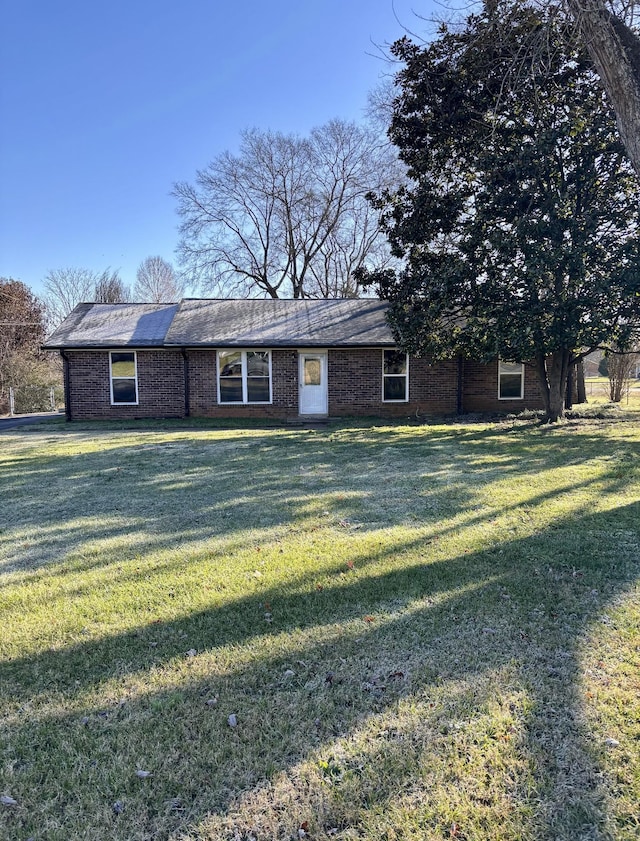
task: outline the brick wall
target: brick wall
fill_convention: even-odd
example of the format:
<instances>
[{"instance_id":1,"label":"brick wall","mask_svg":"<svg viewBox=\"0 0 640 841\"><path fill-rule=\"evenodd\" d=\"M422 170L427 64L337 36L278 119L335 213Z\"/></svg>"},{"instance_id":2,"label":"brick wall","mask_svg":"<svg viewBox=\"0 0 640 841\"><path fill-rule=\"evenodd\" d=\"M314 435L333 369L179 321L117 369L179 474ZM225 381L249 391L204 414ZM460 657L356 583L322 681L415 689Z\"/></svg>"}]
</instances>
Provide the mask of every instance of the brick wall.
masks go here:
<instances>
[{"instance_id":1,"label":"brick wall","mask_svg":"<svg viewBox=\"0 0 640 841\"><path fill-rule=\"evenodd\" d=\"M409 359L409 402L382 402L383 356L381 349L329 350L328 360L329 380L329 416L367 415L385 417L413 417L424 414L448 414L456 411L457 391L457 363L448 362L431 365L424 359Z\"/></svg>"},{"instance_id":2,"label":"brick wall","mask_svg":"<svg viewBox=\"0 0 640 841\"><path fill-rule=\"evenodd\" d=\"M498 359L486 364L466 359L463 362L463 412L492 412L517 413L527 409L538 409L543 407L543 402L535 370L531 365L524 365L525 378L523 399L498 400Z\"/></svg>"},{"instance_id":3,"label":"brick wall","mask_svg":"<svg viewBox=\"0 0 640 841\"><path fill-rule=\"evenodd\" d=\"M68 351L70 400L67 407L73 419L140 418L155 417L181 417L184 413L184 385L182 356L179 351L167 350L137 350L138 405L110 405L110 363L108 351Z\"/></svg>"},{"instance_id":4,"label":"brick wall","mask_svg":"<svg viewBox=\"0 0 640 841\"><path fill-rule=\"evenodd\" d=\"M333 349L328 351L328 410L330 416L412 417L455 413L457 409L458 363L454 361L431 364L425 359L409 359L409 402L387 403L382 401L382 351L378 348L368 349ZM183 417L185 404L183 356L179 350L142 350L137 352L138 380L138 406L110 405L109 353L105 351L68 352L71 396L70 405L72 418L114 418ZM221 405L217 404L216 351L208 350L188 350L189 392L190 412L192 416L266 418L285 419L298 417L298 352L294 349L273 350L272 355L272 387L273 403L269 405ZM488 364L464 360L463 412L517 412L527 408L540 408L542 403L533 368L525 366L524 400L498 400L497 360Z\"/></svg>"},{"instance_id":5,"label":"brick wall","mask_svg":"<svg viewBox=\"0 0 640 841\"><path fill-rule=\"evenodd\" d=\"M188 350L190 411L192 416L227 418L263 418L285 419L298 416L298 352L291 349L272 351L272 404L254 404L220 405L217 401L217 357L216 350Z\"/></svg>"},{"instance_id":6,"label":"brick wall","mask_svg":"<svg viewBox=\"0 0 640 841\"><path fill-rule=\"evenodd\" d=\"M410 402L388 403L382 402L382 349L329 349L328 354L328 415L334 417L339 416L413 417L417 414L448 414L456 411L457 395L457 364L453 362L431 366L424 360L411 360L409 368ZM237 417L286 419L298 417L298 351L291 349L272 351L272 391L273 403L269 405L218 405L217 400L217 360L215 350L189 350L190 407L192 415L225 418Z\"/></svg>"}]
</instances>

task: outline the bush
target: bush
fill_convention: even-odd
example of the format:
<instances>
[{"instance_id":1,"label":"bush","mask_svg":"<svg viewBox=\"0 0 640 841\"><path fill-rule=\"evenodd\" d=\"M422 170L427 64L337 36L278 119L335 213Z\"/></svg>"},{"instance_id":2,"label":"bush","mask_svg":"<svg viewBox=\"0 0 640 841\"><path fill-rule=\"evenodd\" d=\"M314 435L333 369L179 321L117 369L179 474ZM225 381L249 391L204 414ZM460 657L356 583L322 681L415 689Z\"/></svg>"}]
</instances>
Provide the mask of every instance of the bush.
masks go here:
<instances>
[{"instance_id":1,"label":"bush","mask_svg":"<svg viewBox=\"0 0 640 841\"><path fill-rule=\"evenodd\" d=\"M624 394L628 389L632 378L636 370L638 355L637 353L613 353L607 354L609 386L609 396L611 401L616 403L620 402Z\"/></svg>"},{"instance_id":2,"label":"bush","mask_svg":"<svg viewBox=\"0 0 640 841\"><path fill-rule=\"evenodd\" d=\"M52 396L51 394L52 386L46 385L25 385L14 388L14 412L17 414L25 414L35 412L41 412L52 411ZM54 406L56 405L55 400L55 388L54 391Z\"/></svg>"},{"instance_id":3,"label":"bush","mask_svg":"<svg viewBox=\"0 0 640 841\"><path fill-rule=\"evenodd\" d=\"M9 391L13 388L14 400L14 413L21 414L43 411L51 411L51 389L54 388L54 401L56 408L64 405L64 397L62 383L62 371L58 359L54 357L34 358L16 354L11 360L11 364L8 370L5 387L0 390L0 414L8 414L10 410Z\"/></svg>"}]
</instances>

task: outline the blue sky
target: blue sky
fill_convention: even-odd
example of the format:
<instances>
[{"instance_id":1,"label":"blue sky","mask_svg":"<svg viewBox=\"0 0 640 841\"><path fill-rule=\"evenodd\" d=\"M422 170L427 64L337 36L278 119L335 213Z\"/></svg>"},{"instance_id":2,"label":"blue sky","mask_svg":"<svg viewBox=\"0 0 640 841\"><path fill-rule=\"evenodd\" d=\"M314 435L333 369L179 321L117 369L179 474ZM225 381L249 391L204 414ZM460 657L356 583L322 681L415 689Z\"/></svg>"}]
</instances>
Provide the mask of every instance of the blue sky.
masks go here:
<instances>
[{"instance_id":1,"label":"blue sky","mask_svg":"<svg viewBox=\"0 0 640 841\"><path fill-rule=\"evenodd\" d=\"M0 0L0 268L0 276L18 278L38 293L48 270L67 267L118 269L125 282L133 283L137 266L145 257L157 254L172 262L177 239L175 201L169 194L174 181L189 180L218 153L236 147L241 130L252 127L303 134L333 117L362 120L369 93L387 68L375 48L403 35L402 23L421 32L427 27L413 15L413 8L426 16L432 0L284 0L229 2L211 0Z\"/></svg>"}]
</instances>

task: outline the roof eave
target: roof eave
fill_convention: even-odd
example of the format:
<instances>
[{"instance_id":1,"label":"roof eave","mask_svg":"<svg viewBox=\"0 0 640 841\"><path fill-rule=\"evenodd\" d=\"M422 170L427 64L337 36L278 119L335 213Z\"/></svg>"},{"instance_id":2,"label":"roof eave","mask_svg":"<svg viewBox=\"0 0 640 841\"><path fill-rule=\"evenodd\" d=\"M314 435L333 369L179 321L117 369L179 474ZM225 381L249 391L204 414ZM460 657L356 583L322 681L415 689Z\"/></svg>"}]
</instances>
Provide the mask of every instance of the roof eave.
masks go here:
<instances>
[{"instance_id":1,"label":"roof eave","mask_svg":"<svg viewBox=\"0 0 640 841\"><path fill-rule=\"evenodd\" d=\"M41 345L41 350L46 351L62 350L77 351L83 350L90 351L117 349L142 350L162 350L166 346L162 344L120 343L116 341L114 342L83 344L51 344Z\"/></svg>"},{"instance_id":2,"label":"roof eave","mask_svg":"<svg viewBox=\"0 0 640 841\"><path fill-rule=\"evenodd\" d=\"M383 347L395 347L397 343L392 340L382 341L383 340L360 343L344 343L326 342L300 338L298 341L285 343L279 342L231 341L201 342L165 343L164 348L210 349L225 348L239 348L294 349L302 347L309 348L314 347L332 349L359 349Z\"/></svg>"}]
</instances>

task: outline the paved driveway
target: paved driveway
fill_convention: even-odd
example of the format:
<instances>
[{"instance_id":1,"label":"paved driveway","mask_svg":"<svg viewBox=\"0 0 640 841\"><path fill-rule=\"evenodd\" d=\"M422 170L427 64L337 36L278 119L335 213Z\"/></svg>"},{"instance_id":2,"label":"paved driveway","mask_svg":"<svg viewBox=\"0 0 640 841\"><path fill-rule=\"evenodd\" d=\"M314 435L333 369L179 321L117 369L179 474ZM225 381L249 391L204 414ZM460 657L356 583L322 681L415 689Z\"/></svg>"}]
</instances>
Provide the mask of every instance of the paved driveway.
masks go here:
<instances>
[{"instance_id":1,"label":"paved driveway","mask_svg":"<svg viewBox=\"0 0 640 841\"><path fill-rule=\"evenodd\" d=\"M20 426L49 421L63 417L60 413L39 413L12 417L0 418L0 432Z\"/></svg>"}]
</instances>

